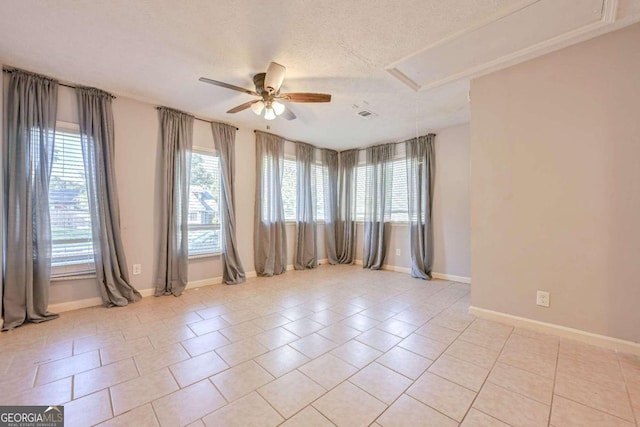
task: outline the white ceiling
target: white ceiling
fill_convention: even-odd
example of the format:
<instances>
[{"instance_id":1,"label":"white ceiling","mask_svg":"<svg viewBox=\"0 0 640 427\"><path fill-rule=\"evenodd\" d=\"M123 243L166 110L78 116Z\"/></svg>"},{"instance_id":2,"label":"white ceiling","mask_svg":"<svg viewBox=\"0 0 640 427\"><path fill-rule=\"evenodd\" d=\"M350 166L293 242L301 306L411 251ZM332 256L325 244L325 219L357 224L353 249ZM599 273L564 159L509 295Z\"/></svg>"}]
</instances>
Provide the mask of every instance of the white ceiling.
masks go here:
<instances>
[{"instance_id":1,"label":"white ceiling","mask_svg":"<svg viewBox=\"0 0 640 427\"><path fill-rule=\"evenodd\" d=\"M203 76L252 89L252 74L264 71L271 60L288 67L283 91L332 93L331 104L290 104L298 119L290 122L279 118L269 123L272 131L290 139L306 141L320 146L341 149L403 139L469 120L468 93L469 84L463 73L452 81L427 90L415 91L387 71L391 66L457 34L464 34L539 1L579 2L583 0L272 0L108 0L3 0L0 18L0 63L28 69L70 82L98 87L116 94L184 110L200 116L257 129L265 129L267 122L247 110L231 116L224 111L253 98L247 95L197 82ZM630 16L640 12L639 0L604 0ZM378 114L374 119L364 119L356 115L361 108Z\"/></svg>"}]
</instances>

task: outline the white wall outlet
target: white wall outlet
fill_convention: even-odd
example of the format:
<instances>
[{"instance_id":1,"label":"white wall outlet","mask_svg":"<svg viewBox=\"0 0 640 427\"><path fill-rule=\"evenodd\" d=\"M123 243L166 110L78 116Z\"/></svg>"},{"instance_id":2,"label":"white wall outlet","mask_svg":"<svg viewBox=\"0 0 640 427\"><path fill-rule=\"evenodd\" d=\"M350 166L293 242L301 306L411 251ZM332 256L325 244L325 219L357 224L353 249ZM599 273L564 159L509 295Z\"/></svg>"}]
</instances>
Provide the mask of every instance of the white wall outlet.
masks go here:
<instances>
[{"instance_id":1,"label":"white wall outlet","mask_svg":"<svg viewBox=\"0 0 640 427\"><path fill-rule=\"evenodd\" d=\"M396 256L400 256L401 255L401 251L398 247L396 250Z\"/></svg>"},{"instance_id":2,"label":"white wall outlet","mask_svg":"<svg viewBox=\"0 0 640 427\"><path fill-rule=\"evenodd\" d=\"M551 306L550 305L550 297L549 292L545 291L542 291L538 290L537 293L536 304L540 306L547 307Z\"/></svg>"},{"instance_id":3,"label":"white wall outlet","mask_svg":"<svg viewBox=\"0 0 640 427\"><path fill-rule=\"evenodd\" d=\"M140 275L141 273L141 264L133 264L132 269L133 275Z\"/></svg>"}]
</instances>

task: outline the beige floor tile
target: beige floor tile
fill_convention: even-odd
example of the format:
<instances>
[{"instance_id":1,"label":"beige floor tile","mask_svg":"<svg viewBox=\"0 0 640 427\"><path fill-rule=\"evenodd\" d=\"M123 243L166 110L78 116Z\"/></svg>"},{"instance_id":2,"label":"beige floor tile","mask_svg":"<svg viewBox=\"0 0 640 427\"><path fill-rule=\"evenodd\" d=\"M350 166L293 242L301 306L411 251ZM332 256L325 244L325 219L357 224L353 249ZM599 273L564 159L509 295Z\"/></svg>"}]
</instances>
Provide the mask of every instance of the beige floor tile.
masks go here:
<instances>
[{"instance_id":1,"label":"beige floor tile","mask_svg":"<svg viewBox=\"0 0 640 427\"><path fill-rule=\"evenodd\" d=\"M268 352L268 349L253 338L249 338L244 340L233 343L215 350L229 366L234 366L254 358L264 353Z\"/></svg>"},{"instance_id":2,"label":"beige floor tile","mask_svg":"<svg viewBox=\"0 0 640 427\"><path fill-rule=\"evenodd\" d=\"M528 353L534 353L549 359L556 359L559 351L559 342L557 341L541 339L538 335L528 336L524 336L520 334L514 334L510 336L505 345L505 350L519 350Z\"/></svg>"},{"instance_id":3,"label":"beige floor tile","mask_svg":"<svg viewBox=\"0 0 640 427\"><path fill-rule=\"evenodd\" d=\"M481 388L489 372L489 370L465 361L449 356L445 354L440 357L429 367L428 371L441 377L474 391L478 392Z\"/></svg>"},{"instance_id":4,"label":"beige floor tile","mask_svg":"<svg viewBox=\"0 0 640 427\"><path fill-rule=\"evenodd\" d=\"M124 343L124 338L121 332L117 332L115 333L102 334L81 338L73 341L73 354L76 355L116 344L120 344Z\"/></svg>"},{"instance_id":5,"label":"beige floor tile","mask_svg":"<svg viewBox=\"0 0 640 427\"><path fill-rule=\"evenodd\" d=\"M355 373L357 369L351 365L330 354L325 354L313 360L298 368L298 370L326 389L330 390Z\"/></svg>"},{"instance_id":6,"label":"beige floor tile","mask_svg":"<svg viewBox=\"0 0 640 427\"><path fill-rule=\"evenodd\" d=\"M618 365L618 357L614 351L595 346L584 344L576 341L568 340L561 340L560 343L559 353L560 357L568 357L572 359L588 362L596 362L605 365Z\"/></svg>"},{"instance_id":7,"label":"beige floor tile","mask_svg":"<svg viewBox=\"0 0 640 427\"><path fill-rule=\"evenodd\" d=\"M283 427L332 427L335 425L314 408L311 406L307 406L307 407L289 419L284 423L280 425Z\"/></svg>"},{"instance_id":8,"label":"beige floor tile","mask_svg":"<svg viewBox=\"0 0 640 427\"><path fill-rule=\"evenodd\" d=\"M266 331L286 324L290 322L290 320L278 313L274 313L269 315L254 319L251 322L255 325Z\"/></svg>"},{"instance_id":9,"label":"beige floor tile","mask_svg":"<svg viewBox=\"0 0 640 427\"><path fill-rule=\"evenodd\" d=\"M424 357L433 360L437 359L448 346L440 341L436 341L415 333L406 338L398 344L398 346L411 351Z\"/></svg>"},{"instance_id":10,"label":"beige floor tile","mask_svg":"<svg viewBox=\"0 0 640 427\"><path fill-rule=\"evenodd\" d=\"M210 414L203 418L205 426L246 427L266 427L279 425L283 419L258 393L254 392Z\"/></svg>"},{"instance_id":11,"label":"beige floor tile","mask_svg":"<svg viewBox=\"0 0 640 427\"><path fill-rule=\"evenodd\" d=\"M499 355L499 350L491 349L483 347L464 341L457 340L452 344L450 345L445 354L477 365L487 369L492 367Z\"/></svg>"},{"instance_id":12,"label":"beige floor tile","mask_svg":"<svg viewBox=\"0 0 640 427\"><path fill-rule=\"evenodd\" d=\"M203 335L215 331L217 331L226 327L230 326L230 323L225 320L219 316L217 316L199 322L191 323L187 326L197 335Z\"/></svg>"},{"instance_id":13,"label":"beige floor tile","mask_svg":"<svg viewBox=\"0 0 640 427\"><path fill-rule=\"evenodd\" d=\"M389 311L377 306L370 308L366 309L359 313L360 314L378 321L383 322L392 317L397 313Z\"/></svg>"},{"instance_id":14,"label":"beige floor tile","mask_svg":"<svg viewBox=\"0 0 640 427\"><path fill-rule=\"evenodd\" d=\"M405 393L452 418L460 422L463 418L476 396L476 393L442 378L427 372L420 377Z\"/></svg>"},{"instance_id":15,"label":"beige floor tile","mask_svg":"<svg viewBox=\"0 0 640 427\"><path fill-rule=\"evenodd\" d=\"M301 353L291 347L286 345L255 358L255 361L265 369L272 375L277 378L285 374L309 361L310 359Z\"/></svg>"},{"instance_id":16,"label":"beige floor tile","mask_svg":"<svg viewBox=\"0 0 640 427\"><path fill-rule=\"evenodd\" d=\"M219 332L232 342L236 342L259 334L263 332L263 329L248 321L243 323L234 324L226 328L221 329Z\"/></svg>"},{"instance_id":17,"label":"beige floor tile","mask_svg":"<svg viewBox=\"0 0 640 427\"><path fill-rule=\"evenodd\" d=\"M148 336L154 348L161 349L167 345L174 344L197 336L186 326L182 325L182 326L166 328L168 330L159 331Z\"/></svg>"},{"instance_id":18,"label":"beige floor tile","mask_svg":"<svg viewBox=\"0 0 640 427\"><path fill-rule=\"evenodd\" d=\"M401 338L405 338L415 331L417 328L417 326L395 319L391 318L384 321L376 326L376 328L392 334L397 336Z\"/></svg>"},{"instance_id":19,"label":"beige floor tile","mask_svg":"<svg viewBox=\"0 0 640 427\"><path fill-rule=\"evenodd\" d=\"M634 418L633 412L630 405L626 387L622 384L616 389L587 381L576 377L571 377L559 373L556 378L554 393L573 401L633 422Z\"/></svg>"},{"instance_id":20,"label":"beige floor tile","mask_svg":"<svg viewBox=\"0 0 640 427\"><path fill-rule=\"evenodd\" d=\"M487 382L481 391L473 405L473 407L491 416L511 425L527 427L530 426L547 426L549 418L550 407L548 406L495 385Z\"/></svg>"},{"instance_id":21,"label":"beige floor tile","mask_svg":"<svg viewBox=\"0 0 640 427\"><path fill-rule=\"evenodd\" d=\"M640 409L640 382L631 382L627 383L627 388L631 402L632 406L635 408ZM640 422L640 419L636 420Z\"/></svg>"},{"instance_id":22,"label":"beige floor tile","mask_svg":"<svg viewBox=\"0 0 640 427\"><path fill-rule=\"evenodd\" d=\"M431 323L436 325L446 327L458 331L463 331L475 318L471 315L466 313L452 312L447 312L445 311L434 317L430 322Z\"/></svg>"},{"instance_id":23,"label":"beige floor tile","mask_svg":"<svg viewBox=\"0 0 640 427\"><path fill-rule=\"evenodd\" d=\"M188 427L206 427L203 421L200 419L201 420L197 420L190 424L186 426Z\"/></svg>"},{"instance_id":24,"label":"beige floor tile","mask_svg":"<svg viewBox=\"0 0 640 427\"><path fill-rule=\"evenodd\" d=\"M107 420L112 417L111 402L108 390L103 390L96 393L88 395L70 402L65 403L64 407L65 425L69 427L76 426L80 426L93 425Z\"/></svg>"},{"instance_id":25,"label":"beige floor tile","mask_svg":"<svg viewBox=\"0 0 640 427\"><path fill-rule=\"evenodd\" d=\"M367 365L380 356L383 353L358 341L352 340L334 349L331 353L346 362L360 369Z\"/></svg>"},{"instance_id":26,"label":"beige floor tile","mask_svg":"<svg viewBox=\"0 0 640 427\"><path fill-rule=\"evenodd\" d=\"M110 388L111 397L113 406L114 415L119 415L132 409L152 401L160 397L178 390L180 388L167 368L166 368L114 386Z\"/></svg>"},{"instance_id":27,"label":"beige floor tile","mask_svg":"<svg viewBox=\"0 0 640 427\"><path fill-rule=\"evenodd\" d=\"M231 311L226 307L222 304L217 305L198 310L195 312L204 319L209 319L213 318L218 317Z\"/></svg>"},{"instance_id":28,"label":"beige floor tile","mask_svg":"<svg viewBox=\"0 0 640 427\"><path fill-rule=\"evenodd\" d=\"M37 366L32 366L30 367L26 367L10 370L2 375L0 377L0 390L10 390L14 393L33 388L37 371Z\"/></svg>"},{"instance_id":29,"label":"beige floor tile","mask_svg":"<svg viewBox=\"0 0 640 427\"><path fill-rule=\"evenodd\" d=\"M460 332L444 327L429 323L427 323L415 331L416 333L431 339L442 342L448 345L452 343L460 334Z\"/></svg>"},{"instance_id":30,"label":"beige floor tile","mask_svg":"<svg viewBox=\"0 0 640 427\"><path fill-rule=\"evenodd\" d=\"M492 335L484 330L478 329L471 329L471 325L470 327L460 334L459 339L465 341L475 344L479 346L497 350L501 350L505 344L507 340L508 336L507 337Z\"/></svg>"},{"instance_id":31,"label":"beige floor tile","mask_svg":"<svg viewBox=\"0 0 640 427\"><path fill-rule=\"evenodd\" d=\"M214 331L200 336L182 341L181 344L191 356L196 356L226 345L230 343L230 341L218 331Z\"/></svg>"},{"instance_id":32,"label":"beige floor tile","mask_svg":"<svg viewBox=\"0 0 640 427\"><path fill-rule=\"evenodd\" d=\"M141 375L145 375L154 371L161 369L189 358L189 355L185 349L179 344L173 344L160 349L154 349L135 355L134 360Z\"/></svg>"},{"instance_id":33,"label":"beige floor tile","mask_svg":"<svg viewBox=\"0 0 640 427\"><path fill-rule=\"evenodd\" d=\"M68 377L57 381L52 382L26 390L16 394L10 393L0 393L0 405L41 405L62 404L67 401L71 400L72 378Z\"/></svg>"},{"instance_id":34,"label":"beige floor tile","mask_svg":"<svg viewBox=\"0 0 640 427\"><path fill-rule=\"evenodd\" d=\"M395 347L377 359L376 362L381 364L411 379L417 379L432 364L431 360L399 347Z\"/></svg>"},{"instance_id":35,"label":"beige floor tile","mask_svg":"<svg viewBox=\"0 0 640 427\"><path fill-rule=\"evenodd\" d=\"M158 427L159 425L152 407L151 404L147 404L131 410L121 415L111 419L103 423L99 424L99 427L129 427L133 426L142 427Z\"/></svg>"},{"instance_id":36,"label":"beige floor tile","mask_svg":"<svg viewBox=\"0 0 640 427\"><path fill-rule=\"evenodd\" d=\"M457 427L458 423L439 412L415 399L406 395L402 395L399 399L384 412L377 420L378 424L384 427L407 427L422 426L445 427Z\"/></svg>"},{"instance_id":37,"label":"beige floor tile","mask_svg":"<svg viewBox=\"0 0 640 427\"><path fill-rule=\"evenodd\" d=\"M471 408L465 417L465 418L460 427L509 427L509 425L498 420L473 408Z\"/></svg>"},{"instance_id":38,"label":"beige floor tile","mask_svg":"<svg viewBox=\"0 0 640 427\"><path fill-rule=\"evenodd\" d=\"M299 337L293 333L287 330L282 327L277 327L261 333L255 336L254 339L264 346L270 350L277 348L299 339Z\"/></svg>"},{"instance_id":39,"label":"beige floor tile","mask_svg":"<svg viewBox=\"0 0 640 427\"><path fill-rule=\"evenodd\" d=\"M395 315L393 319L399 320L413 325L419 327L426 323L436 315L436 313L434 310L410 309L406 309Z\"/></svg>"},{"instance_id":40,"label":"beige floor tile","mask_svg":"<svg viewBox=\"0 0 640 427\"><path fill-rule=\"evenodd\" d=\"M281 311L280 314L287 318L291 321L294 321L314 314L314 312L310 310L300 307L293 307L286 310Z\"/></svg>"},{"instance_id":41,"label":"beige floor tile","mask_svg":"<svg viewBox=\"0 0 640 427\"><path fill-rule=\"evenodd\" d=\"M303 318L291 322L283 326L284 328L300 337L307 336L323 328L325 326L322 324L314 321L308 318Z\"/></svg>"},{"instance_id":42,"label":"beige floor tile","mask_svg":"<svg viewBox=\"0 0 640 427\"><path fill-rule=\"evenodd\" d=\"M313 381L298 371L295 370L258 389L261 396L271 404L283 417L288 418L312 402L325 393L324 389Z\"/></svg>"},{"instance_id":43,"label":"beige floor tile","mask_svg":"<svg viewBox=\"0 0 640 427\"><path fill-rule=\"evenodd\" d=\"M245 309L241 310L237 310L226 313L220 317L229 323L229 324L233 325L246 322L261 317L259 313L251 309Z\"/></svg>"},{"instance_id":44,"label":"beige floor tile","mask_svg":"<svg viewBox=\"0 0 640 427\"><path fill-rule=\"evenodd\" d=\"M167 327L179 325L185 325L198 322L204 320L203 316L198 315L196 311L191 311L187 312L180 312L173 316L167 317L162 319L163 322Z\"/></svg>"},{"instance_id":45,"label":"beige floor tile","mask_svg":"<svg viewBox=\"0 0 640 427\"><path fill-rule=\"evenodd\" d=\"M41 385L82 372L96 368L100 366L100 359L98 350L93 351L62 359L49 363L40 365L36 376L35 385Z\"/></svg>"},{"instance_id":46,"label":"beige floor tile","mask_svg":"<svg viewBox=\"0 0 640 427\"><path fill-rule=\"evenodd\" d=\"M553 380L515 367L497 362L488 378L488 381L501 387L550 406L553 390Z\"/></svg>"},{"instance_id":47,"label":"beige floor tile","mask_svg":"<svg viewBox=\"0 0 640 427\"><path fill-rule=\"evenodd\" d=\"M349 382L345 382L340 385L313 403L313 407L338 426L368 426L386 409L387 405L373 397Z\"/></svg>"},{"instance_id":48,"label":"beige floor tile","mask_svg":"<svg viewBox=\"0 0 640 427\"><path fill-rule=\"evenodd\" d=\"M103 365L107 365L148 351L155 350L148 338L145 336L143 337L129 340L124 343L111 345L100 349L100 357Z\"/></svg>"},{"instance_id":49,"label":"beige floor tile","mask_svg":"<svg viewBox=\"0 0 640 427\"><path fill-rule=\"evenodd\" d=\"M615 365L593 361L581 360L560 356L558 360L557 369L557 373L560 374L583 379L609 388L615 390L625 383L623 375L619 365Z\"/></svg>"},{"instance_id":50,"label":"beige floor tile","mask_svg":"<svg viewBox=\"0 0 640 427\"><path fill-rule=\"evenodd\" d=\"M215 375L210 379L222 393L227 401L231 402L253 391L261 386L266 384L275 378L259 365L255 361L251 360Z\"/></svg>"},{"instance_id":51,"label":"beige floor tile","mask_svg":"<svg viewBox=\"0 0 640 427\"><path fill-rule=\"evenodd\" d=\"M330 340L316 333L312 334L292 342L289 345L310 358L315 358L335 348L337 344Z\"/></svg>"},{"instance_id":52,"label":"beige floor tile","mask_svg":"<svg viewBox=\"0 0 640 427\"><path fill-rule=\"evenodd\" d=\"M338 323L354 328L362 332L363 332L372 328L376 326L381 323L381 322L362 315L358 313L347 318Z\"/></svg>"},{"instance_id":53,"label":"beige floor tile","mask_svg":"<svg viewBox=\"0 0 640 427\"><path fill-rule=\"evenodd\" d=\"M75 375L73 379L74 387L74 399L84 396L125 381L138 377L138 371L132 358L130 358L112 364L80 373Z\"/></svg>"},{"instance_id":54,"label":"beige floor tile","mask_svg":"<svg viewBox=\"0 0 640 427\"><path fill-rule=\"evenodd\" d=\"M358 336L361 332L356 329L344 325L338 324L333 324L322 329L317 333L328 339L338 344L342 344Z\"/></svg>"},{"instance_id":55,"label":"beige floor tile","mask_svg":"<svg viewBox=\"0 0 640 427\"><path fill-rule=\"evenodd\" d=\"M333 311L329 309L319 311L311 315L307 318L326 326L331 325L336 323L346 318L346 316L342 314Z\"/></svg>"},{"instance_id":56,"label":"beige floor tile","mask_svg":"<svg viewBox=\"0 0 640 427\"><path fill-rule=\"evenodd\" d=\"M410 379L393 371L386 367L375 362L373 362L355 375L351 377L349 381L367 392L386 404L391 404L413 383Z\"/></svg>"},{"instance_id":57,"label":"beige floor tile","mask_svg":"<svg viewBox=\"0 0 640 427\"><path fill-rule=\"evenodd\" d=\"M213 351L173 364L169 368L181 388L194 383L225 370L229 367L214 350Z\"/></svg>"},{"instance_id":58,"label":"beige floor tile","mask_svg":"<svg viewBox=\"0 0 640 427\"><path fill-rule=\"evenodd\" d=\"M559 427L571 426L580 427L633 427L633 423L629 422L608 414L564 398L560 396L554 396L551 414L551 425Z\"/></svg>"},{"instance_id":59,"label":"beige floor tile","mask_svg":"<svg viewBox=\"0 0 640 427\"><path fill-rule=\"evenodd\" d=\"M374 328L364 332L355 339L359 341L370 346L380 351L385 352L392 348L394 346L401 341L401 338L389 333Z\"/></svg>"},{"instance_id":60,"label":"beige floor tile","mask_svg":"<svg viewBox=\"0 0 640 427\"><path fill-rule=\"evenodd\" d=\"M521 349L506 348L505 346L498 359L498 362L506 364L549 378L553 379L555 375L557 362L555 357L544 356L538 353Z\"/></svg>"},{"instance_id":61,"label":"beige floor tile","mask_svg":"<svg viewBox=\"0 0 640 427\"><path fill-rule=\"evenodd\" d=\"M223 406L227 403L223 397L216 389L210 381L206 379L201 381L151 402L161 426L184 426L199 419Z\"/></svg>"}]
</instances>

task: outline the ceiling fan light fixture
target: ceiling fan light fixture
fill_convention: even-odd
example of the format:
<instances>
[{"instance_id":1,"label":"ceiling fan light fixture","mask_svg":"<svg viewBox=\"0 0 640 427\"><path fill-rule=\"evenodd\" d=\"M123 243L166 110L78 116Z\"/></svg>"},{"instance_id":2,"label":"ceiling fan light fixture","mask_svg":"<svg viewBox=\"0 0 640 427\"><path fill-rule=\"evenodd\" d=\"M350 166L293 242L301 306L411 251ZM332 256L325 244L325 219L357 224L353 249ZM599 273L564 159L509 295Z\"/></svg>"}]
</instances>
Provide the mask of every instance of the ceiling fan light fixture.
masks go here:
<instances>
[{"instance_id":1,"label":"ceiling fan light fixture","mask_svg":"<svg viewBox=\"0 0 640 427\"><path fill-rule=\"evenodd\" d=\"M279 116L280 115L284 112L285 108L285 106L281 103L277 101L273 101L271 104L273 111L274 109L275 114Z\"/></svg>"},{"instance_id":2,"label":"ceiling fan light fixture","mask_svg":"<svg viewBox=\"0 0 640 427\"><path fill-rule=\"evenodd\" d=\"M274 108L267 108L265 109L264 118L267 120L274 120L276 117L276 115L273 109Z\"/></svg>"},{"instance_id":3,"label":"ceiling fan light fixture","mask_svg":"<svg viewBox=\"0 0 640 427\"><path fill-rule=\"evenodd\" d=\"M251 110L257 115L261 115L262 111L264 110L265 106L263 101L258 101L251 105Z\"/></svg>"}]
</instances>

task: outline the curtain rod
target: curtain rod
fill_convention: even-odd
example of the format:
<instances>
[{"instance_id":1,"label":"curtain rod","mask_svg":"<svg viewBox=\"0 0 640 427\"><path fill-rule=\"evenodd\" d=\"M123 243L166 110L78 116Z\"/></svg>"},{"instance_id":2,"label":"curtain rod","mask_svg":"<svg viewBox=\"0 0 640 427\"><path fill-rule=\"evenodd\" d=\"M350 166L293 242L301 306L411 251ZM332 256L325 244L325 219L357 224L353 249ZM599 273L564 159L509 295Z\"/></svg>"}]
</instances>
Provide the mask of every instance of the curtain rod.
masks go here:
<instances>
[{"instance_id":1,"label":"curtain rod","mask_svg":"<svg viewBox=\"0 0 640 427\"><path fill-rule=\"evenodd\" d=\"M75 89L79 87L89 87L87 86L80 86L70 83L63 82L56 79L52 79L57 81L58 85L70 88ZM15 71L19 69L15 68L11 68L3 67L3 72L9 74L13 73ZM109 96L113 99L116 99L117 97L107 92ZM28 73L33 74L37 74L39 73L35 73L25 70ZM42 75L44 77L48 77L43 75ZM102 91L105 92L107 91Z\"/></svg>"},{"instance_id":2,"label":"curtain rod","mask_svg":"<svg viewBox=\"0 0 640 427\"><path fill-rule=\"evenodd\" d=\"M239 128L234 126L227 123L215 121L210 120L197 117L192 115L194 118L196 120L212 124L215 123L223 124L235 127L236 130L239 131ZM172 108L166 107L157 106L156 109L158 110L162 108L170 109ZM179 110L178 110L174 110L176 111L183 112ZM189 113L184 113L187 114Z\"/></svg>"}]
</instances>

